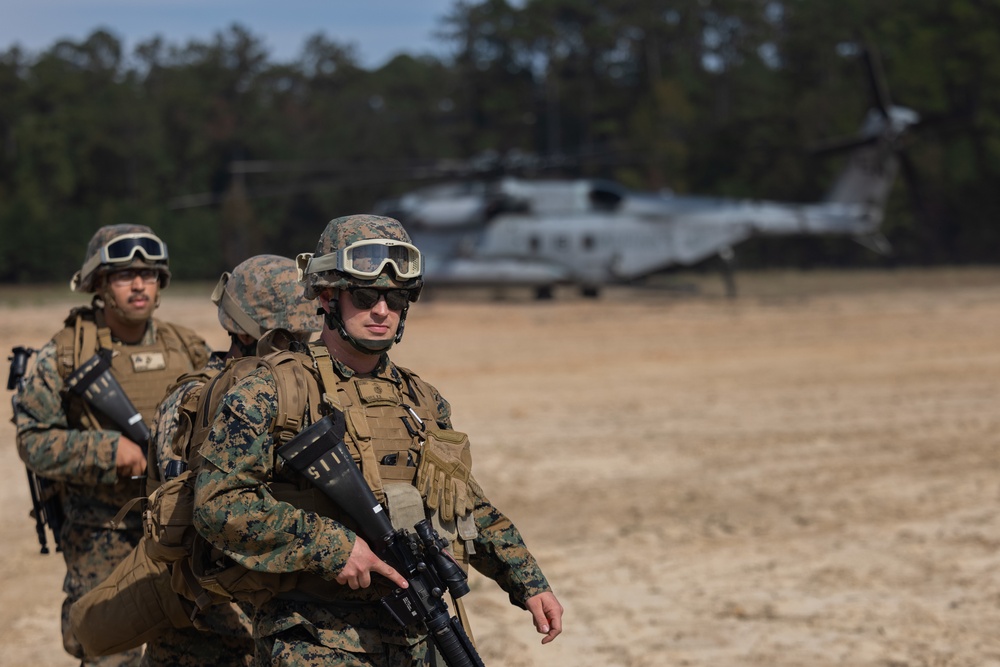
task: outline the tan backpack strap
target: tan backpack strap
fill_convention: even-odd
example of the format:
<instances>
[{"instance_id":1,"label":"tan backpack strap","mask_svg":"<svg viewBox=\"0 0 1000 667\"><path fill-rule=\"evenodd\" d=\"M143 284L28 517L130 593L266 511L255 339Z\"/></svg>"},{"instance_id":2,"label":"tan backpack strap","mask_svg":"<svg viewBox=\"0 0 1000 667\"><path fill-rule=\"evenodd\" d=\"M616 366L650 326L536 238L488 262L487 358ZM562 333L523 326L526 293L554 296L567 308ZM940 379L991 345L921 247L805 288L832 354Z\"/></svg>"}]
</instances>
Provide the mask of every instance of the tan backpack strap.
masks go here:
<instances>
[{"instance_id":1,"label":"tan backpack strap","mask_svg":"<svg viewBox=\"0 0 1000 667\"><path fill-rule=\"evenodd\" d=\"M319 373L324 390L321 396L323 403L342 412L344 408L337 396L337 387L339 383L333 368L333 363L329 351L323 342L309 344L309 354L313 359L315 367Z\"/></svg>"},{"instance_id":2,"label":"tan backpack strap","mask_svg":"<svg viewBox=\"0 0 1000 667\"><path fill-rule=\"evenodd\" d=\"M282 351L259 358L258 365L269 368L276 386L277 396L277 405L271 431L279 446L287 442L304 427L307 410L311 407L310 396L318 395L318 388L314 387L315 382L303 366L304 357L288 351Z\"/></svg>"},{"instance_id":3,"label":"tan backpack strap","mask_svg":"<svg viewBox=\"0 0 1000 667\"><path fill-rule=\"evenodd\" d=\"M69 370L64 380L71 372L93 356L99 348L97 343L101 342L101 347L111 350L112 345L110 329L104 326L103 314L96 307L93 312L94 320L83 317L83 309L75 311L72 356L72 364L68 369L60 364L60 371ZM99 420L88 402L84 401L80 404L84 414L91 424L97 424Z\"/></svg>"},{"instance_id":4,"label":"tan backpack strap","mask_svg":"<svg viewBox=\"0 0 1000 667\"><path fill-rule=\"evenodd\" d=\"M107 525L109 529L116 530L120 526L126 514L137 504L147 499L146 495L131 498L108 523Z\"/></svg>"},{"instance_id":5,"label":"tan backpack strap","mask_svg":"<svg viewBox=\"0 0 1000 667\"><path fill-rule=\"evenodd\" d=\"M95 308L94 315L94 324L96 337L96 341L100 349L106 349L111 350L113 346L111 331L106 322L103 311ZM80 359L78 364L90 357L92 353L91 351L97 349L94 345L94 340L85 341L81 352L87 356Z\"/></svg>"}]
</instances>

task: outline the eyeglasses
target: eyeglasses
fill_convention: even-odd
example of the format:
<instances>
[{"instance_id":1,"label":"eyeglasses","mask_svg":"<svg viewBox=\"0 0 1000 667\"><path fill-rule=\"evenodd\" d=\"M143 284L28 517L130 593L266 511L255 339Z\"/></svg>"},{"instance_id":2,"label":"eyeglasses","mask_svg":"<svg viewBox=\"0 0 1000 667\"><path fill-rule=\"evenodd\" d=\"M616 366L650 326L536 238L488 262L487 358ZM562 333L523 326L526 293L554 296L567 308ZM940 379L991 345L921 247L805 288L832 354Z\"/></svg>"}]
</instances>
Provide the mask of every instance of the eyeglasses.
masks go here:
<instances>
[{"instance_id":1,"label":"eyeglasses","mask_svg":"<svg viewBox=\"0 0 1000 667\"><path fill-rule=\"evenodd\" d=\"M156 282L159 278L159 271L155 269L123 269L125 270L115 271L108 275L109 281L113 284L120 286L132 284L136 277L141 277L144 283L150 284Z\"/></svg>"},{"instance_id":2,"label":"eyeglasses","mask_svg":"<svg viewBox=\"0 0 1000 667\"><path fill-rule=\"evenodd\" d=\"M410 243L389 239L366 239L349 245L337 253L315 257L309 253L300 254L296 259L301 276L334 270L343 272L359 278L368 279L378 277L386 267L391 264L398 280L409 280L420 277L422 270L422 258L419 250Z\"/></svg>"},{"instance_id":3,"label":"eyeglasses","mask_svg":"<svg viewBox=\"0 0 1000 667\"><path fill-rule=\"evenodd\" d=\"M384 297L387 307L393 311L402 311L407 305L410 299L410 291L405 289L389 289L383 290L365 287L347 288L352 302L356 308L366 310L375 307L380 299Z\"/></svg>"},{"instance_id":4,"label":"eyeglasses","mask_svg":"<svg viewBox=\"0 0 1000 667\"><path fill-rule=\"evenodd\" d=\"M107 243L84 264L81 274L85 276L102 264L121 264L131 261L137 252L142 254L147 261L164 261L168 259L167 247L157 236L147 233L132 233L119 236Z\"/></svg>"}]
</instances>

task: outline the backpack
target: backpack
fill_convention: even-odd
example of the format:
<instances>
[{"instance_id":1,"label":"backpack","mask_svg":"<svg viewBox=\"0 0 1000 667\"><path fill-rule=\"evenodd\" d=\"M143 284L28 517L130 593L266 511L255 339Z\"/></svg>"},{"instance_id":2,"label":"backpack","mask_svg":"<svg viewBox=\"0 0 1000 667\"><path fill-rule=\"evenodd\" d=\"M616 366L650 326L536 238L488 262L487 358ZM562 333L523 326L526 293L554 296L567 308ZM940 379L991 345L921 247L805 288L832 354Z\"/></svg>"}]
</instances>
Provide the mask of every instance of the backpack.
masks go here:
<instances>
[{"instance_id":1,"label":"backpack","mask_svg":"<svg viewBox=\"0 0 1000 667\"><path fill-rule=\"evenodd\" d=\"M263 358L250 357L237 359L215 374L203 372L181 377L180 382L202 380L189 391L180 408L180 427L172 447L187 461L188 468L175 477L159 484L149 495L143 517L144 534L138 546L114 570L107 579L76 601L70 609L70 625L88 657L104 656L137 647L169 629L191 627L200 610L237 600L260 604L279 592L291 590L295 583L294 575L280 575L250 571L234 562L200 536L193 525L194 485L202 460L198 452L208 436L220 402L229 389L261 365L269 368L276 382L279 406L314 405L318 397L299 358L288 352L278 352ZM305 414L291 415L282 407L276 417L272 433L281 444L288 441L300 430ZM116 518L123 517L127 507Z\"/></svg>"}]
</instances>

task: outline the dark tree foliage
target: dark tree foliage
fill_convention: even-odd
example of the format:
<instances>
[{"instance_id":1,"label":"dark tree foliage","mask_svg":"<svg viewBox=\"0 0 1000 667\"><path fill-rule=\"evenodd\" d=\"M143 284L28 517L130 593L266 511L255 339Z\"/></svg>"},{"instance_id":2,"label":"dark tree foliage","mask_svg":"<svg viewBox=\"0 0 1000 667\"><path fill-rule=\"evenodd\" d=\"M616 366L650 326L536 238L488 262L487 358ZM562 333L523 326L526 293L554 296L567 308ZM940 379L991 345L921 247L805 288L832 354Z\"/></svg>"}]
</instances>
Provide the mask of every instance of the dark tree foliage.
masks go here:
<instances>
[{"instance_id":1,"label":"dark tree foliage","mask_svg":"<svg viewBox=\"0 0 1000 667\"><path fill-rule=\"evenodd\" d=\"M0 54L0 282L62 281L79 267L85 242L100 225L130 222L150 225L168 241L175 276L208 279L252 254L307 252L325 223L334 216L370 210L374 202L423 183L412 167L432 160L469 158L491 151L576 158L575 167L547 174L613 177L633 188L807 202L822 197L843 158L810 156L808 146L853 133L873 100L860 53L865 42L878 48L891 100L934 120L905 148L906 164L888 205L884 230L895 249L892 262L906 264L994 262L1000 245L1000 187L1000 34L1000 5L972 0L674 0L526 0L459 0L441 21L440 38L450 47L448 59L405 54L372 71L361 66L352 46L314 34L293 62L275 62L260 37L235 24L206 42L170 43L157 36L125 54L119 37L100 29L81 42L61 41L37 55L14 48ZM842 238L755 240L738 248L742 266L871 265L886 261Z\"/></svg>"}]
</instances>

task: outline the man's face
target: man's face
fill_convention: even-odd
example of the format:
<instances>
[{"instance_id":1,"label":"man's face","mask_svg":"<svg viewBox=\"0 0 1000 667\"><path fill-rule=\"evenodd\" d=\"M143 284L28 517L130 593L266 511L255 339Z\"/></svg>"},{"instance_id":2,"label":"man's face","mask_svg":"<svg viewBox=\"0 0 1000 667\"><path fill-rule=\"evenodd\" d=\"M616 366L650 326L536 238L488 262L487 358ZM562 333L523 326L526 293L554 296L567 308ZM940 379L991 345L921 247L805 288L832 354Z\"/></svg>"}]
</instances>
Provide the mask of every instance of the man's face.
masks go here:
<instances>
[{"instance_id":1,"label":"man's face","mask_svg":"<svg viewBox=\"0 0 1000 667\"><path fill-rule=\"evenodd\" d=\"M159 284L159 272L154 269L125 269L108 273L105 279L107 281L106 290L107 297L114 301L117 315L126 322L134 323L145 322L151 317L156 307Z\"/></svg>"},{"instance_id":2,"label":"man's face","mask_svg":"<svg viewBox=\"0 0 1000 667\"><path fill-rule=\"evenodd\" d=\"M395 336L400 322L401 310L394 310L389 307L384 295L388 290L374 290L379 296L378 300L371 306L356 305L354 301L363 301L352 297L350 291L346 289L326 292L324 296L327 301L331 298L339 299L340 312L346 332L357 340L384 341L392 340ZM367 288L370 292L374 288Z\"/></svg>"}]
</instances>

